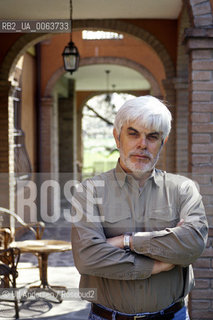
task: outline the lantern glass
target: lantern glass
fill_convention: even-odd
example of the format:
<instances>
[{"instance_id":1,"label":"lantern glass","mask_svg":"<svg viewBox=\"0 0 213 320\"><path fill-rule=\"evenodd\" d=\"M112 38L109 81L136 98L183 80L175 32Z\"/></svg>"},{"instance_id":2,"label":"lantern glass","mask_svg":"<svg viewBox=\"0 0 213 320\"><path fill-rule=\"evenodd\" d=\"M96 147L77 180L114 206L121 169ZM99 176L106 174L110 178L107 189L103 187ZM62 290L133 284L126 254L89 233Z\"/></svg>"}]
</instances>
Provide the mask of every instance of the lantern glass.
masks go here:
<instances>
[{"instance_id":1,"label":"lantern glass","mask_svg":"<svg viewBox=\"0 0 213 320\"><path fill-rule=\"evenodd\" d=\"M77 70L79 63L79 53L77 47L73 44L75 43L71 42L65 47L63 54L64 62L64 66L65 70L71 72L71 73L76 70Z\"/></svg>"}]
</instances>

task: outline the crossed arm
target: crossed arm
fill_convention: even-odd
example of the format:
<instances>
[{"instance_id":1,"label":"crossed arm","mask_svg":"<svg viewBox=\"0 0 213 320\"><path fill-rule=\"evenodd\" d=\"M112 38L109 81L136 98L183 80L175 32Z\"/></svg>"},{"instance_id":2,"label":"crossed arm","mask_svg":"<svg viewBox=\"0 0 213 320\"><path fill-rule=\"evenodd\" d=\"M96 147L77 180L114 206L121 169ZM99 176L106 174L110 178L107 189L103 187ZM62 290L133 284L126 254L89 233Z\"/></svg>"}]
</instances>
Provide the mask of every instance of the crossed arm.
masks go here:
<instances>
[{"instance_id":1,"label":"crossed arm","mask_svg":"<svg viewBox=\"0 0 213 320\"><path fill-rule=\"evenodd\" d=\"M83 190L77 194L73 203L73 217L78 219L73 223L72 230L72 238L73 254L76 266L81 274L85 274L112 279L132 280L149 278L153 274L171 270L176 265L187 266L195 261L200 255L204 249L207 238L207 223L203 206L201 202L201 198L193 188L190 192L182 192L180 204L181 204L180 219L184 219L179 222L176 227L170 228L165 228L164 230L145 232L138 232L134 233L130 240L131 251L127 253L123 249L123 235L111 238L106 237L101 221L94 221L93 218L99 216L98 206L91 205L95 211L94 215L89 215L87 201L86 192Z\"/></svg>"},{"instance_id":2,"label":"crossed arm","mask_svg":"<svg viewBox=\"0 0 213 320\"><path fill-rule=\"evenodd\" d=\"M161 272L168 271L174 268L176 266L173 264L156 260L154 260L154 262L153 267L151 275L157 274ZM124 235L119 235L121 236L118 236L110 238L107 239L107 242L113 246L122 249L124 248ZM130 238L130 247L131 251L134 251L133 244L133 240L131 235ZM178 222L177 227L178 227L182 226L184 222L184 219L182 219Z\"/></svg>"}]
</instances>

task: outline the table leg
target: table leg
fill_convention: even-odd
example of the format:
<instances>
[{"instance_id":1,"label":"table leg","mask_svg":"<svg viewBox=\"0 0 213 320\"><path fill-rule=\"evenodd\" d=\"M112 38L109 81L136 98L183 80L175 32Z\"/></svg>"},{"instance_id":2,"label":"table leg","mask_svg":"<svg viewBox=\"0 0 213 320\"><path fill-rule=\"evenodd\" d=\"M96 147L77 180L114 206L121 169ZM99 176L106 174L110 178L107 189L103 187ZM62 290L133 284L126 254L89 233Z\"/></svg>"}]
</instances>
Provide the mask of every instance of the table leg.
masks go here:
<instances>
[{"instance_id":1,"label":"table leg","mask_svg":"<svg viewBox=\"0 0 213 320\"><path fill-rule=\"evenodd\" d=\"M61 303L62 301L61 295L57 293L56 289L61 290L59 289L66 290L66 287L58 286L50 286L48 283L47 277L48 263L48 253L38 253L38 260L40 279L40 285L38 286L33 286L30 288L42 288L44 289L51 294Z\"/></svg>"},{"instance_id":2,"label":"table leg","mask_svg":"<svg viewBox=\"0 0 213 320\"><path fill-rule=\"evenodd\" d=\"M42 286L44 288L48 286L47 276L48 260L48 253L39 253L38 256L39 271L40 275L40 279L41 283L40 286Z\"/></svg>"}]
</instances>

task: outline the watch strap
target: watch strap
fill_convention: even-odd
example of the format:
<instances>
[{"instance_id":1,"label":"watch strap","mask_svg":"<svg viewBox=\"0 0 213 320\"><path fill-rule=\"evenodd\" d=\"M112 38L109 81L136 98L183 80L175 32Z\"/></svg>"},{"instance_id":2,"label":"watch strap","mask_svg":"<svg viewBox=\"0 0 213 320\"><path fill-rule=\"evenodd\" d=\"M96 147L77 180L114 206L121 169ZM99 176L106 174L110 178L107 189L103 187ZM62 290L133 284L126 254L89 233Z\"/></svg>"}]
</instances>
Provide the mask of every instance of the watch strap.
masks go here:
<instances>
[{"instance_id":1,"label":"watch strap","mask_svg":"<svg viewBox=\"0 0 213 320\"><path fill-rule=\"evenodd\" d=\"M130 235L128 234L124 234L124 240L123 238L124 246L124 250L129 251L130 251Z\"/></svg>"}]
</instances>

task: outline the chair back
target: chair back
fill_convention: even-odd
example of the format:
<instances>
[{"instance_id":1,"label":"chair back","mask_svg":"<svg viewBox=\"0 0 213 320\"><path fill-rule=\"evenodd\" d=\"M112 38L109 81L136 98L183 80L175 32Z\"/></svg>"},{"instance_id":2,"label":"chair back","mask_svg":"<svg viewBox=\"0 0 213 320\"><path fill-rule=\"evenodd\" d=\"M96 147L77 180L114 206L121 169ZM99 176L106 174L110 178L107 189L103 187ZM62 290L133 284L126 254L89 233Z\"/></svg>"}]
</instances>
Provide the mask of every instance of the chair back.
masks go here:
<instances>
[{"instance_id":1,"label":"chair back","mask_svg":"<svg viewBox=\"0 0 213 320\"><path fill-rule=\"evenodd\" d=\"M15 238L17 231L23 228L26 228L32 232L37 240L41 239L44 231L45 225L43 222L27 223L25 223L21 217L20 217L14 212L6 208L2 207L0 207L0 216L6 214L8 217L8 225L6 226L1 226L0 229L0 234L4 233L3 237L4 241L4 248L7 248L9 243L16 240L15 239ZM11 228L11 220L13 219L20 226L15 227L15 229ZM1 222L3 220L1 219L0 219ZM13 226L15 224L13 223L12 223ZM0 236L0 240L1 242L1 238Z\"/></svg>"}]
</instances>

